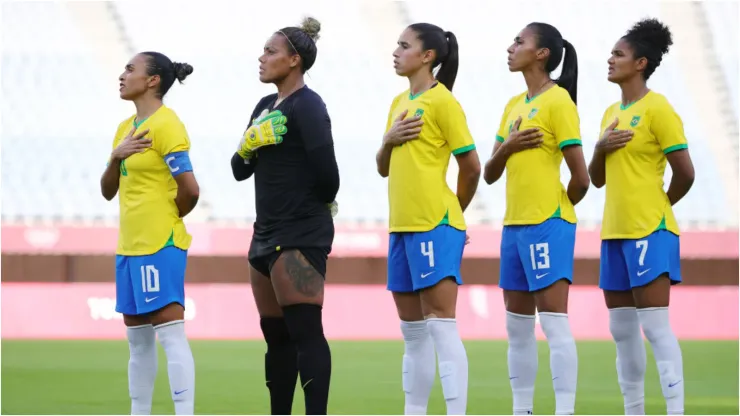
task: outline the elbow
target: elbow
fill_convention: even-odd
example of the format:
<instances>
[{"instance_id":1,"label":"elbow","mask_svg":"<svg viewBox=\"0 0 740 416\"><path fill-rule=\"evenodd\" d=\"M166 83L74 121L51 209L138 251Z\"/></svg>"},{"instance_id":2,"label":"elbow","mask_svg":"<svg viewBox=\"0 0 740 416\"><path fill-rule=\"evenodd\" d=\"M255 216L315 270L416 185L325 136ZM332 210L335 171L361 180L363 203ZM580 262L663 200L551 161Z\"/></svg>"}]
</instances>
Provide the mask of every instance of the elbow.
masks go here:
<instances>
[{"instance_id":1,"label":"elbow","mask_svg":"<svg viewBox=\"0 0 740 416\"><path fill-rule=\"evenodd\" d=\"M470 181L475 183L479 182L481 175L481 167L479 163L478 163L469 168L466 176Z\"/></svg>"},{"instance_id":2,"label":"elbow","mask_svg":"<svg viewBox=\"0 0 740 416\"><path fill-rule=\"evenodd\" d=\"M492 167L487 163L484 170L483 171L483 176L484 180L487 185L491 185L496 182L498 178L494 175Z\"/></svg>"}]
</instances>

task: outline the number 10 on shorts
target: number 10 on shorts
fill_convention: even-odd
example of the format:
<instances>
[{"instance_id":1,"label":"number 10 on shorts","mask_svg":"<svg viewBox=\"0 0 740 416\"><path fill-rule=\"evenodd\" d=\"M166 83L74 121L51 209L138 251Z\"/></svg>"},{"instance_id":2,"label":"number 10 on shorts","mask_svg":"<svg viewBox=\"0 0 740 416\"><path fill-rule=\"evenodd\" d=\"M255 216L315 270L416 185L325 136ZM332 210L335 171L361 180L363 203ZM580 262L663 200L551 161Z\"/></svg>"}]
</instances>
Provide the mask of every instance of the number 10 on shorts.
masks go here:
<instances>
[{"instance_id":1,"label":"number 10 on shorts","mask_svg":"<svg viewBox=\"0 0 740 416\"><path fill-rule=\"evenodd\" d=\"M549 243L545 242L545 243L530 244L529 247L530 255L532 270L548 269L550 268L549 249Z\"/></svg>"},{"instance_id":2,"label":"number 10 on shorts","mask_svg":"<svg viewBox=\"0 0 740 416\"><path fill-rule=\"evenodd\" d=\"M160 288L159 281L159 273L157 269L152 265L142 265L140 269L141 271L141 277L142 289L144 293L155 292L159 292Z\"/></svg>"}]
</instances>

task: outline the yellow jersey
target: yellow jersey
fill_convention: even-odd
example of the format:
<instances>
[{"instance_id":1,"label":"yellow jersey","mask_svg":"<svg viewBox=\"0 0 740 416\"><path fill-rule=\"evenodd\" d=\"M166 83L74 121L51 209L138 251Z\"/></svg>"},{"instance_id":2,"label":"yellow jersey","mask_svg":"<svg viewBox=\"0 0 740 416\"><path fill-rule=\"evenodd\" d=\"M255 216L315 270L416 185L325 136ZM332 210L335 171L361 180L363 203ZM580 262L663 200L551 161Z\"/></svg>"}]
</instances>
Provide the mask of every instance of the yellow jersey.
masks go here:
<instances>
[{"instance_id":1,"label":"yellow jersey","mask_svg":"<svg viewBox=\"0 0 740 416\"><path fill-rule=\"evenodd\" d=\"M165 160L166 155L176 152L190 151L190 141L184 125L174 111L162 105L156 112L146 119L135 124L135 115L122 122L118 127L113 144L114 150L134 126L139 131L146 129L150 130L145 137L152 140L152 146L141 153L135 153L123 161L120 166L119 195L119 236L116 254L134 256L154 254L165 246L173 245L185 251L190 247L192 237L187 231L175 202L178 187Z\"/></svg>"},{"instance_id":2,"label":"yellow jersey","mask_svg":"<svg viewBox=\"0 0 740 416\"><path fill-rule=\"evenodd\" d=\"M442 83L438 83L430 89L412 97L408 89L393 100L386 125L386 133L390 128L393 122L403 110L408 110L407 118L420 114L424 123L418 138L393 148L390 162L389 177L390 232L425 232L445 223L459 230L466 230L466 225L461 206L455 192L450 189L446 180L447 169L452 155L457 155L476 149L462 107L449 90Z\"/></svg>"},{"instance_id":3,"label":"yellow jersey","mask_svg":"<svg viewBox=\"0 0 740 416\"><path fill-rule=\"evenodd\" d=\"M634 131L633 137L626 146L607 155L605 168L606 186L606 196L601 234L602 239L640 239L662 228L679 236L679 228L670 203L664 188L664 176L667 160L665 154L688 147L681 118L663 95L650 91L641 99L625 107L619 102L612 105L605 111L601 124L602 133L616 118L620 119L616 129Z\"/></svg>"},{"instance_id":4,"label":"yellow jersey","mask_svg":"<svg viewBox=\"0 0 740 416\"><path fill-rule=\"evenodd\" d=\"M551 218L560 218L574 224L577 220L574 208L561 181L560 169L563 158L562 148L572 145L581 145L580 120L576 106L565 89L556 85L544 92L529 99L526 92L512 98L505 107L496 139L503 144L518 117L522 119L519 129L539 128L543 142L539 147L522 151L511 155L506 164L506 210L503 225L532 225L539 224Z\"/></svg>"}]
</instances>

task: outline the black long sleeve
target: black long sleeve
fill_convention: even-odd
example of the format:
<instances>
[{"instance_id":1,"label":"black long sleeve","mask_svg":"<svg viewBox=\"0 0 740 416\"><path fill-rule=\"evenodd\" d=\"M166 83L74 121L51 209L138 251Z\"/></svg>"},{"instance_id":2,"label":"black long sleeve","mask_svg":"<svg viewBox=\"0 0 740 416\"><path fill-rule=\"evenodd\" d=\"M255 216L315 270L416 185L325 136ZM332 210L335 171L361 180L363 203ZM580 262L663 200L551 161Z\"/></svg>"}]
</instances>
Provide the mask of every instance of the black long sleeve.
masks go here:
<instances>
[{"instance_id":1,"label":"black long sleeve","mask_svg":"<svg viewBox=\"0 0 740 416\"><path fill-rule=\"evenodd\" d=\"M315 189L322 202L329 203L334 201L338 192L340 185L340 177L333 144L328 144L308 151L308 157L315 174L317 182Z\"/></svg>"},{"instance_id":2,"label":"black long sleeve","mask_svg":"<svg viewBox=\"0 0 740 416\"><path fill-rule=\"evenodd\" d=\"M254 172L255 166L257 162L256 158L251 159L248 164L244 159L243 160L239 154L235 152L231 159L231 166L233 175L236 181L242 181L247 179L251 177Z\"/></svg>"}]
</instances>

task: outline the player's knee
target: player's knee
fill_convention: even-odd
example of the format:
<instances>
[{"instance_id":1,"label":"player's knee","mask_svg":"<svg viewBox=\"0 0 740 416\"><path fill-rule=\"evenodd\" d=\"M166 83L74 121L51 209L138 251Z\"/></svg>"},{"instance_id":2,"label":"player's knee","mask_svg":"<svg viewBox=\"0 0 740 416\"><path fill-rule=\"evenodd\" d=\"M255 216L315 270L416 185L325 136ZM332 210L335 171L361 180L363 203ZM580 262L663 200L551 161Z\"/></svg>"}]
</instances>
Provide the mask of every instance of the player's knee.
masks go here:
<instances>
[{"instance_id":1,"label":"player's knee","mask_svg":"<svg viewBox=\"0 0 740 416\"><path fill-rule=\"evenodd\" d=\"M309 342L318 339L323 339L324 337L322 318L322 306L314 304L307 304L303 303L282 307L286 325L292 340L298 343Z\"/></svg>"},{"instance_id":2,"label":"player's knee","mask_svg":"<svg viewBox=\"0 0 740 416\"><path fill-rule=\"evenodd\" d=\"M161 308L148 314L152 324L155 326L164 324L175 321L184 321L184 306L177 302L172 302Z\"/></svg>"},{"instance_id":3,"label":"player's knee","mask_svg":"<svg viewBox=\"0 0 740 416\"><path fill-rule=\"evenodd\" d=\"M291 338L284 318L280 317L262 317L260 320L260 326L265 340L269 348L287 345L291 343Z\"/></svg>"},{"instance_id":4,"label":"player's knee","mask_svg":"<svg viewBox=\"0 0 740 416\"><path fill-rule=\"evenodd\" d=\"M459 395L458 383L457 379L459 375L459 371L455 362L449 361L444 361L439 363L440 380L445 400L455 400Z\"/></svg>"}]
</instances>

